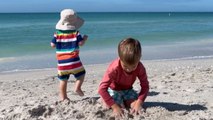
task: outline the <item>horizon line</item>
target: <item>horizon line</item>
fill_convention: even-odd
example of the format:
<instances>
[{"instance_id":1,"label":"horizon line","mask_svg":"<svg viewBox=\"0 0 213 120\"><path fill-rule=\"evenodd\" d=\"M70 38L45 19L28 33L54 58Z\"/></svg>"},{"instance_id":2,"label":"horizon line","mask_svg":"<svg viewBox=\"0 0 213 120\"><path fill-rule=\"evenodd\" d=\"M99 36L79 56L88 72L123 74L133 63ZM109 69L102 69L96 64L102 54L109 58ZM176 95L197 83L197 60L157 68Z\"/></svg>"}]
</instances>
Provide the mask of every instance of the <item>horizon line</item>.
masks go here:
<instances>
[{"instance_id":1,"label":"horizon line","mask_svg":"<svg viewBox=\"0 0 213 120\"><path fill-rule=\"evenodd\" d=\"M213 11L78 11L80 12L76 12L79 13L213 13ZM10 14L17 13L61 13L59 12L38 12L34 11L32 12L0 12L0 14L5 14L3 13L8 14L12 13Z\"/></svg>"}]
</instances>

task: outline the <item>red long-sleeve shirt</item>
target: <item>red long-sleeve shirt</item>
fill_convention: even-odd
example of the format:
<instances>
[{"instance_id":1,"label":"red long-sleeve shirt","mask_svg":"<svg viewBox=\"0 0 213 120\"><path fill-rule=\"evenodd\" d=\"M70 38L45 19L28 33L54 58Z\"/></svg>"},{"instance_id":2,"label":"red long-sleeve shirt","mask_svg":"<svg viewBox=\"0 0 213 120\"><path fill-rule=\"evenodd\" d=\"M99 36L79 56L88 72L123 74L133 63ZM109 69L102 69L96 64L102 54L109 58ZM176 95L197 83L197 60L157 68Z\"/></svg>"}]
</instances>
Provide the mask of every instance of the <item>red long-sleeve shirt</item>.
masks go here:
<instances>
[{"instance_id":1,"label":"red long-sleeve shirt","mask_svg":"<svg viewBox=\"0 0 213 120\"><path fill-rule=\"evenodd\" d=\"M99 87L99 89L98 91L101 96L108 106L110 106L110 107L115 103L113 99L109 94L107 90L110 88L117 91L122 90L132 89L133 87L133 85L137 77L139 78L141 89L138 98L139 99L143 101L144 101L148 93L149 89L149 83L147 79L147 76L146 71L142 63L140 61L136 69L130 73L126 73L122 68L120 63L120 59L118 58L111 63L108 68L104 75Z\"/></svg>"}]
</instances>

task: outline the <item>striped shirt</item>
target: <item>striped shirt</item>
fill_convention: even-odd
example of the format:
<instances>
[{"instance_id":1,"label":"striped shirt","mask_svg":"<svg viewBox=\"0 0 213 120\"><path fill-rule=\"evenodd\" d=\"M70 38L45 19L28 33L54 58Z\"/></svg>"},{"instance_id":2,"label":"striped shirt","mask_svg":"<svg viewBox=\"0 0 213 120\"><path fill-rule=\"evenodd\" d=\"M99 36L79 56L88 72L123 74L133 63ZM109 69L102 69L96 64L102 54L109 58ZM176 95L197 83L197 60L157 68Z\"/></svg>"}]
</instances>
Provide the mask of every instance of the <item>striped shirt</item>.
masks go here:
<instances>
[{"instance_id":1,"label":"striped shirt","mask_svg":"<svg viewBox=\"0 0 213 120\"><path fill-rule=\"evenodd\" d=\"M79 57L79 47L78 43L83 40L82 36L81 35L78 31L74 30L67 30L63 31L61 30L57 30L54 34L54 38L52 39L52 43L54 43L56 47L56 57L58 61L58 74L61 75L75 74L80 72L83 71L84 71L84 69Z\"/></svg>"}]
</instances>

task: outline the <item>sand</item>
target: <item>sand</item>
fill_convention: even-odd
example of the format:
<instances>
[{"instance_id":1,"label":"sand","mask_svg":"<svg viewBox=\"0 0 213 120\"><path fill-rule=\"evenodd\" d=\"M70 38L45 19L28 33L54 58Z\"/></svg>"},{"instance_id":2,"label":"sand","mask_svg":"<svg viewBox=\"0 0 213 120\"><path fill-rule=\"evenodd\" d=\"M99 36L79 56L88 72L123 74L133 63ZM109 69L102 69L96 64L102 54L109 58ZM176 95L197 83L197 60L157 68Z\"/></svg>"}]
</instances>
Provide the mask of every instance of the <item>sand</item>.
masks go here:
<instances>
[{"instance_id":1,"label":"sand","mask_svg":"<svg viewBox=\"0 0 213 120\"><path fill-rule=\"evenodd\" d=\"M58 94L58 81L56 75L56 69L45 69L41 70L25 71L2 73L0 75L0 120L74 120L78 119L83 120L110 120L119 119L112 116L112 110L103 108L98 100L99 96L97 92L99 83L108 65L109 64L99 64L97 65L86 65L87 74L82 88L85 93L84 97L77 96L73 93L74 79L71 77L68 84L68 95L71 101L58 102L59 99ZM150 84L150 89L149 94L143 106L142 113L141 115L134 116L130 114L128 110L124 110L124 120L139 120L143 119L150 120L213 120L213 59L200 59L198 60L161 61L143 61L144 66L146 67ZM140 88L137 81L134 85L134 88L139 92Z\"/></svg>"}]
</instances>

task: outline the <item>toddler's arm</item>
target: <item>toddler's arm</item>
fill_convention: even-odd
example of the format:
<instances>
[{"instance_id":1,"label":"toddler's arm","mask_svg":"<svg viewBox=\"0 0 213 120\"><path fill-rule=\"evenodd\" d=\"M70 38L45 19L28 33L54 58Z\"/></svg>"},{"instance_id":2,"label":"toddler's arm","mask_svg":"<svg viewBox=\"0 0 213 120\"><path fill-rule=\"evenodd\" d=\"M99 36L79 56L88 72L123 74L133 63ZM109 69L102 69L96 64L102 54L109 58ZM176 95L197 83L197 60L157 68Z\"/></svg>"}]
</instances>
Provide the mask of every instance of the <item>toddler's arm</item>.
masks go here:
<instances>
[{"instance_id":1,"label":"toddler's arm","mask_svg":"<svg viewBox=\"0 0 213 120\"><path fill-rule=\"evenodd\" d=\"M83 46L85 42L88 38L87 34L86 36L85 34L83 37L83 40L79 42L78 46L79 44L79 46Z\"/></svg>"},{"instance_id":2,"label":"toddler's arm","mask_svg":"<svg viewBox=\"0 0 213 120\"><path fill-rule=\"evenodd\" d=\"M50 44L52 48L55 48L55 44L51 42Z\"/></svg>"}]
</instances>

